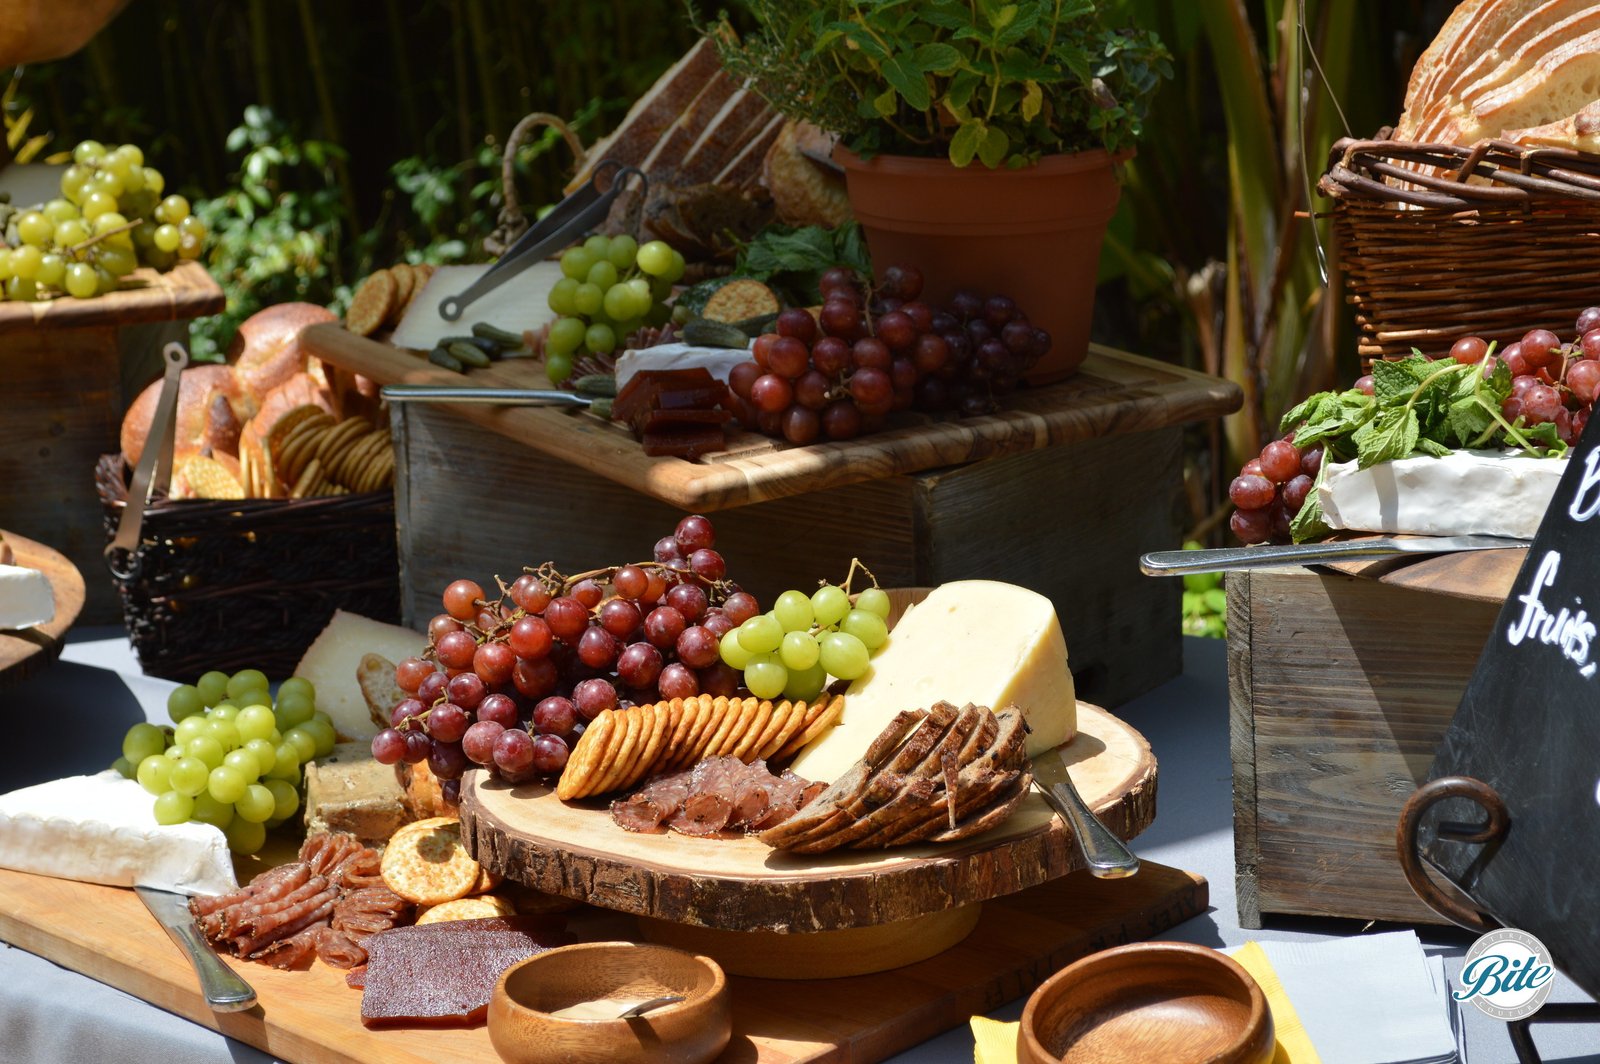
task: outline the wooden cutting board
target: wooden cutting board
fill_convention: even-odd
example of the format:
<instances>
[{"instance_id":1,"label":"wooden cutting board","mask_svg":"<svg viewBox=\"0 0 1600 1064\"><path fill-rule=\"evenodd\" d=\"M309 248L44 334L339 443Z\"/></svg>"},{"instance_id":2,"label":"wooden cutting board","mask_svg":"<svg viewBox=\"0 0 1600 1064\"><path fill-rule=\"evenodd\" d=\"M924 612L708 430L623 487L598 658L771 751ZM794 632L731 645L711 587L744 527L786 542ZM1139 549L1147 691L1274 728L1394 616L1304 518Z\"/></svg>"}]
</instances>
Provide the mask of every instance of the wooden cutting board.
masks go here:
<instances>
[{"instance_id":1,"label":"wooden cutting board","mask_svg":"<svg viewBox=\"0 0 1600 1064\"><path fill-rule=\"evenodd\" d=\"M1001 412L983 417L944 421L907 413L893 428L851 441L796 447L752 433L734 432L728 449L694 462L668 457L648 458L625 427L571 410L460 403L452 408L464 417L520 443L685 510L707 512L903 474L1120 434L1157 429L1225 414L1239 408L1243 394L1232 382L1094 345L1078 373L1066 381L1009 395ZM541 365L531 359L506 360L462 375L433 365L416 353L355 335L335 323L305 329L301 340L310 352L334 365L384 384L401 383L548 389Z\"/></svg>"},{"instance_id":2,"label":"wooden cutting board","mask_svg":"<svg viewBox=\"0 0 1600 1064\"><path fill-rule=\"evenodd\" d=\"M872 1064L1031 991L1058 968L1089 952L1157 935L1208 908L1208 883L1194 874L1147 862L1131 880L1095 880L1082 871L986 904L974 933L953 948L926 961L888 972L840 979L783 982L733 977L734 1033L722 1064ZM410 1064L496 1060L485 1028L368 1031L359 1021L360 992L346 987L343 974L316 962L305 972L282 972L254 963L227 960L257 990L259 1003L246 1013L215 1014L205 1006L190 964L130 890L46 878L0 869L0 939L289 1061L319 1064ZM574 913L571 927L586 941L633 937L632 918L599 910Z\"/></svg>"},{"instance_id":3,"label":"wooden cutting board","mask_svg":"<svg viewBox=\"0 0 1600 1064\"><path fill-rule=\"evenodd\" d=\"M1084 867L1069 830L1035 790L1009 817L991 831L961 842L807 855L778 852L753 837L726 839L626 832L611 821L606 802L561 802L547 785L508 786L474 770L463 785L462 826L474 854L486 866L539 889L669 921L739 931L809 932L871 926L915 918L1024 889ZM1078 736L1035 759L1054 758L1066 766L1087 804L1118 837L1133 838L1154 820L1157 765L1147 742L1137 731L1099 706L1077 703Z\"/></svg>"}]
</instances>

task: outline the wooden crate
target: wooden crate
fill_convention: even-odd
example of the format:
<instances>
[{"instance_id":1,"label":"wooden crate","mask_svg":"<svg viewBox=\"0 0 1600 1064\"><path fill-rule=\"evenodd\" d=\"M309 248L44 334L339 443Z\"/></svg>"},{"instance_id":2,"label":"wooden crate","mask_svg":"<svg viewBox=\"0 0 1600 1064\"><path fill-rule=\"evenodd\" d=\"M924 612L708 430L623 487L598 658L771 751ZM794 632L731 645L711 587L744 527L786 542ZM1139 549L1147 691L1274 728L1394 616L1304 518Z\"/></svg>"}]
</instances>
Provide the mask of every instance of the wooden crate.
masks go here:
<instances>
[{"instance_id":1,"label":"wooden crate","mask_svg":"<svg viewBox=\"0 0 1600 1064\"><path fill-rule=\"evenodd\" d=\"M967 577L1013 581L1051 596L1061 617L1081 698L1112 707L1180 673L1179 581L1144 578L1136 566L1140 553L1178 546L1182 434L1177 426L1057 446L945 469L893 476L720 510L714 514L719 548L729 557L732 575L765 602L789 587L810 585L818 577L843 578L852 557L861 557L885 586L926 586ZM450 580L515 575L524 566L550 560L566 572L648 558L654 540L670 531L684 511L573 464L558 461L439 407L398 403L392 407L397 448L396 504L402 571L402 606L408 624L420 625L440 610L439 595Z\"/></svg>"},{"instance_id":2,"label":"wooden crate","mask_svg":"<svg viewBox=\"0 0 1600 1064\"><path fill-rule=\"evenodd\" d=\"M1289 569L1228 574L1229 676L1237 903L1241 927L1259 927L1268 912L1441 923L1407 886L1395 855L1395 828L1403 804L1425 776L1500 610L1500 601L1449 596L1338 573Z\"/></svg>"},{"instance_id":3,"label":"wooden crate","mask_svg":"<svg viewBox=\"0 0 1600 1064\"><path fill-rule=\"evenodd\" d=\"M121 421L127 406L147 382L160 374L159 348L171 339L188 340L187 320L223 310L225 296L198 263L184 263L165 274L142 268L131 275L139 287L88 300L65 298L44 303L0 303L0 480L0 525L56 548L74 563L84 577L87 596L81 623L116 623L122 620L115 587L102 561L105 538L100 501L94 485L94 468L101 454L118 452Z\"/></svg>"}]
</instances>

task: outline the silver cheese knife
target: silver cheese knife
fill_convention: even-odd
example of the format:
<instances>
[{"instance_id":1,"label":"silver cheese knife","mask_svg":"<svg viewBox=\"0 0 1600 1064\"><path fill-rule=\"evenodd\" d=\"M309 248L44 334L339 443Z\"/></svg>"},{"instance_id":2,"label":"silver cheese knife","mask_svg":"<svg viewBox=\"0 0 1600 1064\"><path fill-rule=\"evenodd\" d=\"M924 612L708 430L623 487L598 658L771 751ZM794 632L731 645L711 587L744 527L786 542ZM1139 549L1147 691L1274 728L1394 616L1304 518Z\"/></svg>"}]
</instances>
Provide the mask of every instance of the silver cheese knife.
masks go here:
<instances>
[{"instance_id":1,"label":"silver cheese knife","mask_svg":"<svg viewBox=\"0 0 1600 1064\"><path fill-rule=\"evenodd\" d=\"M188 954L198 977L202 993L207 1003L215 1012L234 1012L248 1010L256 1004L256 994L252 987L221 961L210 945L201 934L189 910L187 897L178 893L139 886L134 889L147 908L177 945Z\"/></svg>"},{"instance_id":2,"label":"silver cheese knife","mask_svg":"<svg viewBox=\"0 0 1600 1064\"><path fill-rule=\"evenodd\" d=\"M1232 548L1149 552L1140 558L1140 568L1145 574L1156 576L1225 571L1236 571L1279 566L1293 566L1335 561L1359 560L1408 554L1436 554L1464 551L1523 548L1530 546L1531 540L1483 535L1437 537L1373 538L1301 544L1277 544Z\"/></svg>"},{"instance_id":3,"label":"silver cheese knife","mask_svg":"<svg viewBox=\"0 0 1600 1064\"><path fill-rule=\"evenodd\" d=\"M1138 873L1140 863L1123 841L1115 836L1091 811L1071 780L1068 770L1056 752L1049 751L1031 760L1035 780L1047 801L1071 828L1082 855L1091 874L1096 878L1111 879L1128 877Z\"/></svg>"}]
</instances>

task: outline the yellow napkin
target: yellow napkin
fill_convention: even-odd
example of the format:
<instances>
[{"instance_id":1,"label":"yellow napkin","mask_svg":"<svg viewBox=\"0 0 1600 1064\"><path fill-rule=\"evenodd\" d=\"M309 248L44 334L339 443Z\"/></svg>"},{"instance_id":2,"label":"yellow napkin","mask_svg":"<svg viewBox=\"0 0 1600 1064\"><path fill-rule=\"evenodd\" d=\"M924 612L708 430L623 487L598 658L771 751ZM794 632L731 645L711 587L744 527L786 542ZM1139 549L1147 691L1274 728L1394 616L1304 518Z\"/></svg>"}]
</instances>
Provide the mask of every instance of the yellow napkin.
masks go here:
<instances>
[{"instance_id":1,"label":"yellow napkin","mask_svg":"<svg viewBox=\"0 0 1600 1064\"><path fill-rule=\"evenodd\" d=\"M1231 954L1261 987L1273 1018L1277 1042L1273 1064L1321 1064L1320 1059L1265 953L1253 940ZM970 1022L975 1044L974 1053L975 1064L1016 1064L1019 1023L996 1021L983 1016L972 1016Z\"/></svg>"}]
</instances>

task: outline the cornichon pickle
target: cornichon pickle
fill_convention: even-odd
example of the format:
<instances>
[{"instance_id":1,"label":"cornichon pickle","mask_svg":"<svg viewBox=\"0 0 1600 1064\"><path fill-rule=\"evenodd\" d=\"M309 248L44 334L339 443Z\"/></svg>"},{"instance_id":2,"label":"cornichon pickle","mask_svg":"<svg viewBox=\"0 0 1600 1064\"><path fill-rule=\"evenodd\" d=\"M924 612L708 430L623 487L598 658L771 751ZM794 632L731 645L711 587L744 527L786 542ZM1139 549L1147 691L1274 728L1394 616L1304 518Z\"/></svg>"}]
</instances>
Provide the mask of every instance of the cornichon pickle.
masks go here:
<instances>
[{"instance_id":1,"label":"cornichon pickle","mask_svg":"<svg viewBox=\"0 0 1600 1064\"><path fill-rule=\"evenodd\" d=\"M432 363L457 372L463 372L464 368L462 363L457 359L443 346L437 346L429 352L428 360Z\"/></svg>"},{"instance_id":2,"label":"cornichon pickle","mask_svg":"<svg viewBox=\"0 0 1600 1064\"><path fill-rule=\"evenodd\" d=\"M479 368L490 366L491 359L479 346L473 343L461 341L455 341L445 345L448 352L463 364Z\"/></svg>"},{"instance_id":3,"label":"cornichon pickle","mask_svg":"<svg viewBox=\"0 0 1600 1064\"><path fill-rule=\"evenodd\" d=\"M589 374L578 379L573 385L573 389L577 394L593 398L608 397L615 397L617 393L617 386L615 377L608 374Z\"/></svg>"},{"instance_id":4,"label":"cornichon pickle","mask_svg":"<svg viewBox=\"0 0 1600 1064\"><path fill-rule=\"evenodd\" d=\"M683 327L682 335L686 343L698 346L732 349L742 349L747 347L750 339L741 329L734 325L702 319L695 319Z\"/></svg>"},{"instance_id":5,"label":"cornichon pickle","mask_svg":"<svg viewBox=\"0 0 1600 1064\"><path fill-rule=\"evenodd\" d=\"M488 340L493 342L503 349L512 350L524 345L522 335L501 329L489 323L480 322L472 325L472 332L476 337Z\"/></svg>"}]
</instances>

